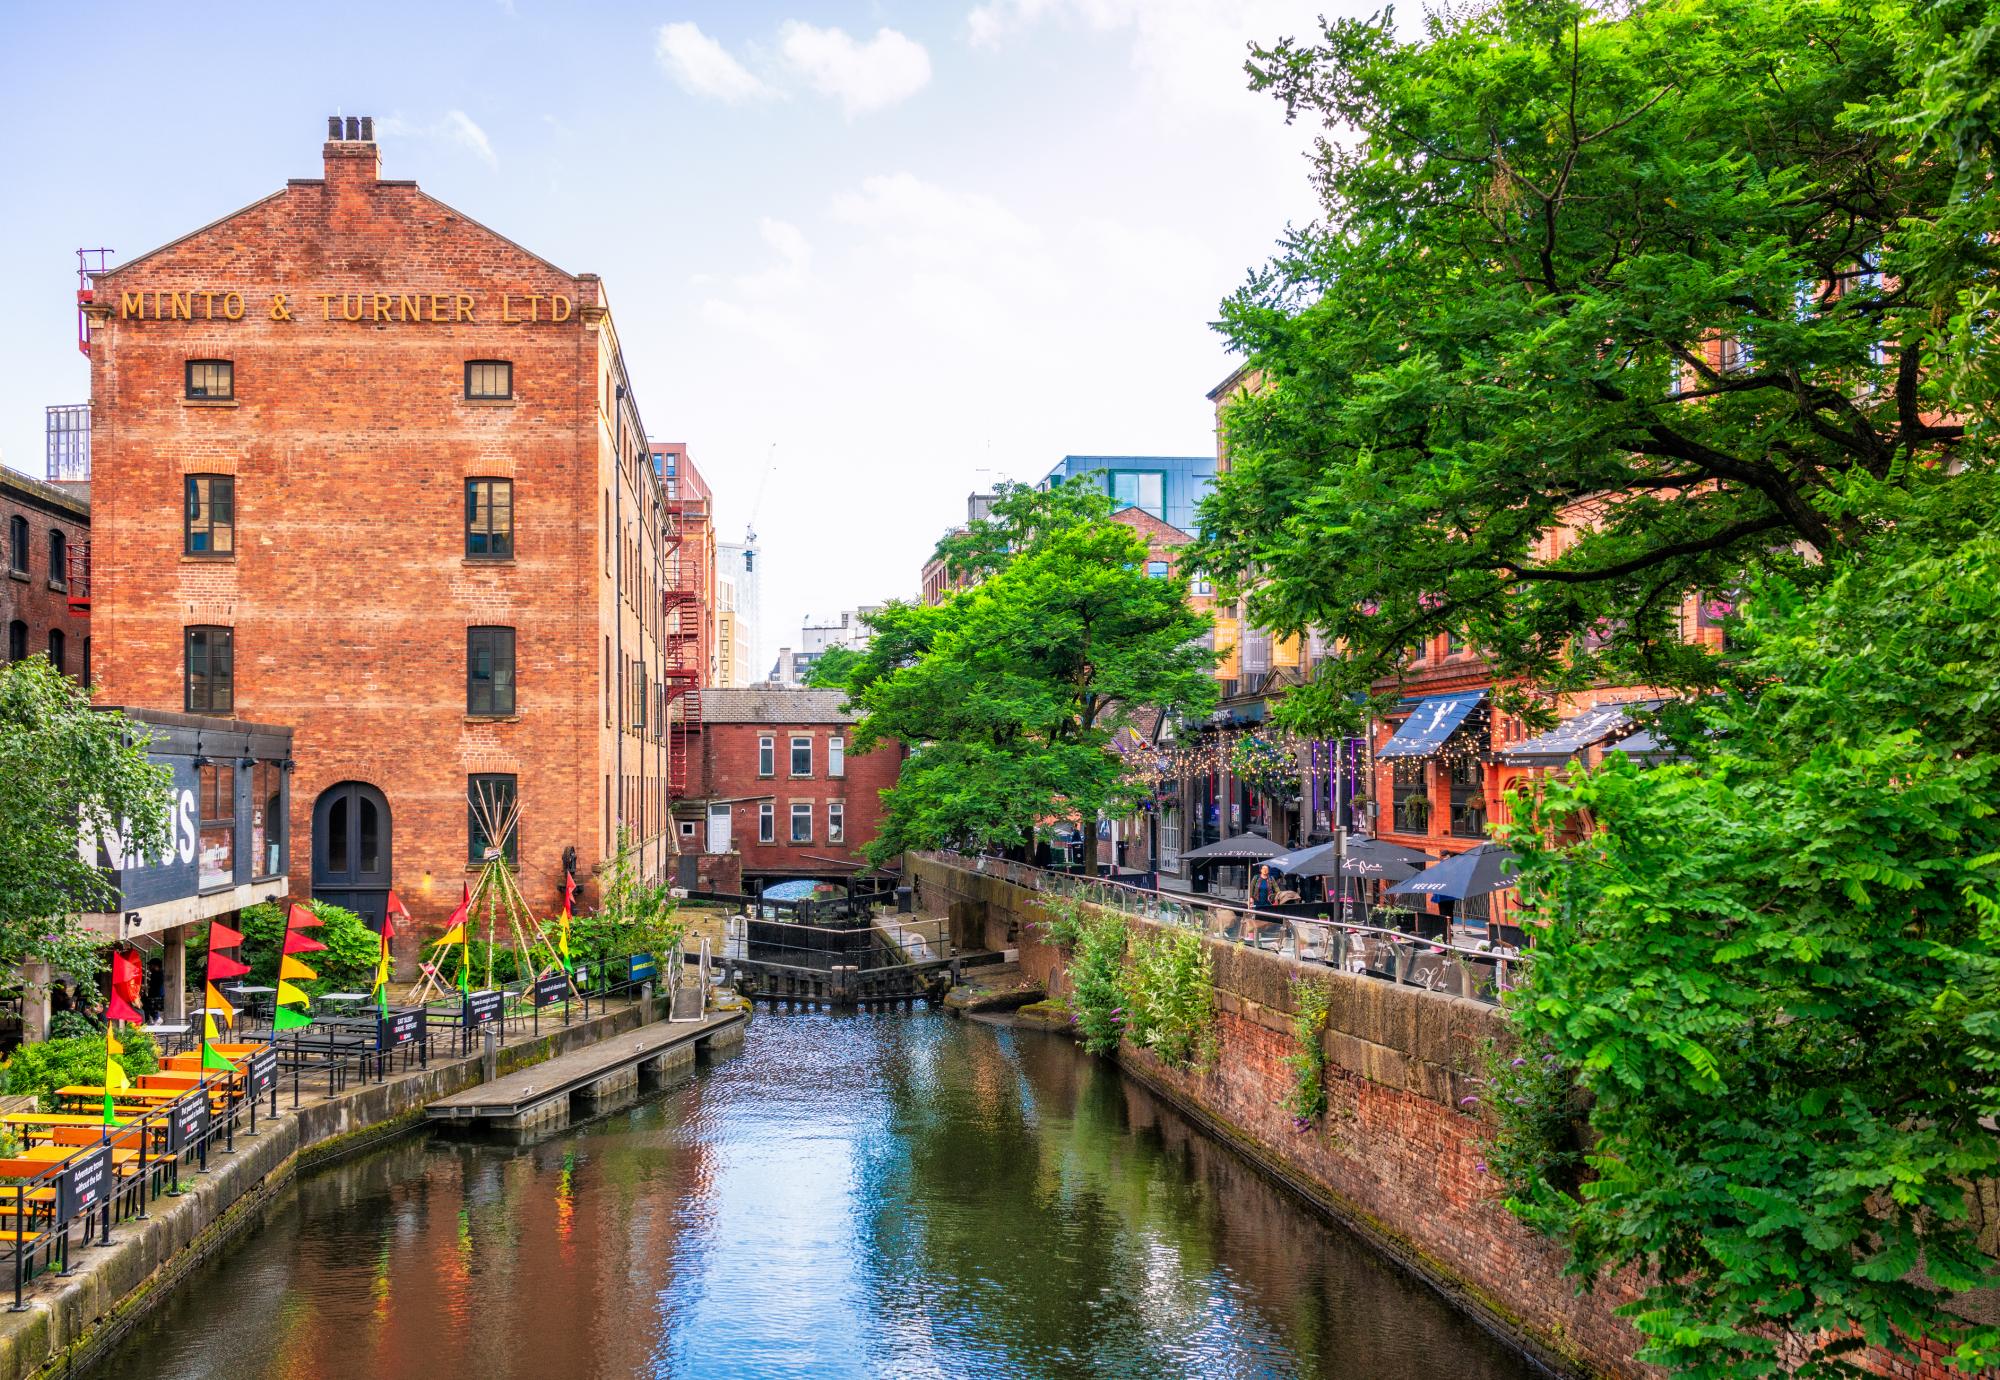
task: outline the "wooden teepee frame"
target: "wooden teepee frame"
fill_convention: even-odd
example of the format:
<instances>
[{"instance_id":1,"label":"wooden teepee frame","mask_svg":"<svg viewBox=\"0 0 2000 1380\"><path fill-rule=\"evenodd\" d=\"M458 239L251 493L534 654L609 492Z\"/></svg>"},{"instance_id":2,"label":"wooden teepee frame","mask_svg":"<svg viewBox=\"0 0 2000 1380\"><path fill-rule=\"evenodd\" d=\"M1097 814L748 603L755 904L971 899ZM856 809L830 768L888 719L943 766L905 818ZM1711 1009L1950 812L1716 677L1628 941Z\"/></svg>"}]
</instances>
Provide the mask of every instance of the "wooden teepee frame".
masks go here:
<instances>
[{"instance_id":1,"label":"wooden teepee frame","mask_svg":"<svg viewBox=\"0 0 2000 1380\"><path fill-rule=\"evenodd\" d=\"M556 944L534 915L522 893L515 872L506 860L504 841L513 836L521 815L518 796L507 796L483 783L476 783L467 799L488 846L479 874L472 887L465 919L467 939L475 936L479 918L484 915L487 956L483 987L493 987L492 957L498 937L504 936L517 958L517 972L534 977L557 969L569 975ZM421 979L412 989L407 1000L416 1005L449 990L438 972L438 955L423 966ZM571 976L568 981L573 995L582 998Z\"/></svg>"}]
</instances>

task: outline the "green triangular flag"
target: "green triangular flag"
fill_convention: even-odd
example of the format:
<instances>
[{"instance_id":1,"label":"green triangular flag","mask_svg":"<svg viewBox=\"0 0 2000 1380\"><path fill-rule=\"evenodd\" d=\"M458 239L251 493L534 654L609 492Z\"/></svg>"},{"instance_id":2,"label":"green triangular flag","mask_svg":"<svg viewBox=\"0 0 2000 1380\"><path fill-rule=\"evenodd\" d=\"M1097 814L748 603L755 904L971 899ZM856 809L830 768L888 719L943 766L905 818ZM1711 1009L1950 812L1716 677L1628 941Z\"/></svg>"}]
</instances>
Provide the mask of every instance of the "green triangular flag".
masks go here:
<instances>
[{"instance_id":1,"label":"green triangular flag","mask_svg":"<svg viewBox=\"0 0 2000 1380\"><path fill-rule=\"evenodd\" d=\"M311 1018L302 1012L295 1011L288 1007L281 1006L274 1009L274 1031L302 1028L311 1024Z\"/></svg>"},{"instance_id":2,"label":"green triangular flag","mask_svg":"<svg viewBox=\"0 0 2000 1380\"><path fill-rule=\"evenodd\" d=\"M202 1045L202 1067L206 1070L230 1071L233 1067L233 1063L205 1040Z\"/></svg>"},{"instance_id":3,"label":"green triangular flag","mask_svg":"<svg viewBox=\"0 0 2000 1380\"><path fill-rule=\"evenodd\" d=\"M107 1092L104 1098L103 1109L103 1124L107 1127L114 1127L124 1125L115 1115L112 1095Z\"/></svg>"}]
</instances>

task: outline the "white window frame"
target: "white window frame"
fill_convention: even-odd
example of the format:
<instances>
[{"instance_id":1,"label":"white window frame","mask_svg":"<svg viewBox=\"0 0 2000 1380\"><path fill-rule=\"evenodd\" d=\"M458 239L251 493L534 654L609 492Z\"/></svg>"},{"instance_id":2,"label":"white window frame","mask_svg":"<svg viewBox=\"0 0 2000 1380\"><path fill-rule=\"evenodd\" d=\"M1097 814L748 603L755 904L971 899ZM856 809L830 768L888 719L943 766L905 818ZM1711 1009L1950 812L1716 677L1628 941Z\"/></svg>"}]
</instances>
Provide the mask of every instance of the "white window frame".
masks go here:
<instances>
[{"instance_id":1,"label":"white window frame","mask_svg":"<svg viewBox=\"0 0 2000 1380\"><path fill-rule=\"evenodd\" d=\"M775 736L766 734L759 737L758 744L758 776L763 779L775 776Z\"/></svg>"},{"instance_id":2,"label":"white window frame","mask_svg":"<svg viewBox=\"0 0 2000 1380\"><path fill-rule=\"evenodd\" d=\"M834 735L828 739L828 777L833 778L844 778L844 736Z\"/></svg>"},{"instance_id":3,"label":"white window frame","mask_svg":"<svg viewBox=\"0 0 2000 1380\"><path fill-rule=\"evenodd\" d=\"M813 814L812 802L807 801L796 801L791 803L788 841L792 844L812 844ZM803 819L806 832L803 838L799 836L799 827Z\"/></svg>"},{"instance_id":4,"label":"white window frame","mask_svg":"<svg viewBox=\"0 0 2000 1380\"><path fill-rule=\"evenodd\" d=\"M811 777L813 756L811 735L790 735L788 747L789 751L788 759L789 775L792 779L805 779ZM798 754L802 744L806 755L806 770L802 772L798 770Z\"/></svg>"},{"instance_id":5,"label":"white window frame","mask_svg":"<svg viewBox=\"0 0 2000 1380\"><path fill-rule=\"evenodd\" d=\"M829 801L827 807L827 843L844 843L844 801Z\"/></svg>"},{"instance_id":6,"label":"white window frame","mask_svg":"<svg viewBox=\"0 0 2000 1380\"><path fill-rule=\"evenodd\" d=\"M773 802L767 801L759 803L759 842L767 844L775 843L775 808Z\"/></svg>"}]
</instances>

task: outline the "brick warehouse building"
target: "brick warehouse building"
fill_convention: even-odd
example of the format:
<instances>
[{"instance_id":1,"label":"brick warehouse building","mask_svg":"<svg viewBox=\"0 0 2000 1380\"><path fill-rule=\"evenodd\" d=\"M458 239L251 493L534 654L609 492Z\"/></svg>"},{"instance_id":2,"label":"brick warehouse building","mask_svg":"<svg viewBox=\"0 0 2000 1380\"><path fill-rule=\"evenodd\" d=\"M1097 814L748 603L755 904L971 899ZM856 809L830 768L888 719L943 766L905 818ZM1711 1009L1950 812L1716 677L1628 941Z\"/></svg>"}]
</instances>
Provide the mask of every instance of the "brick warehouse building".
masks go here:
<instances>
[{"instance_id":1,"label":"brick warehouse building","mask_svg":"<svg viewBox=\"0 0 2000 1380\"><path fill-rule=\"evenodd\" d=\"M96 277L87 311L92 378L97 660L107 702L293 725L292 838L291 885L377 916L391 884L425 923L443 919L486 848L467 807L474 787L518 795L521 824L507 841L532 905L554 906L565 849L574 847L584 885L626 828L643 849L642 872L662 875L673 845L668 819L669 720L698 671L675 665L685 610L669 610L677 527L653 466L604 291L596 275L568 273L403 181L381 180L371 121L346 120L323 146L324 171Z\"/></svg>"},{"instance_id":2,"label":"brick warehouse building","mask_svg":"<svg viewBox=\"0 0 2000 1380\"><path fill-rule=\"evenodd\" d=\"M770 882L809 877L836 880L866 869L862 849L877 836L882 812L880 792L895 784L902 757L901 746L887 742L865 756L850 753L856 714L843 708L843 691L762 686L704 691L701 768L688 797L678 805L684 883L722 892L756 891Z\"/></svg>"},{"instance_id":3,"label":"brick warehouse building","mask_svg":"<svg viewBox=\"0 0 2000 1380\"><path fill-rule=\"evenodd\" d=\"M61 670L87 685L93 676L91 629L86 616L89 596L86 560L90 537L90 507L87 501L57 487L0 467L0 565L6 576L0 583L0 622L7 629L6 657L9 663L44 654Z\"/></svg>"}]
</instances>

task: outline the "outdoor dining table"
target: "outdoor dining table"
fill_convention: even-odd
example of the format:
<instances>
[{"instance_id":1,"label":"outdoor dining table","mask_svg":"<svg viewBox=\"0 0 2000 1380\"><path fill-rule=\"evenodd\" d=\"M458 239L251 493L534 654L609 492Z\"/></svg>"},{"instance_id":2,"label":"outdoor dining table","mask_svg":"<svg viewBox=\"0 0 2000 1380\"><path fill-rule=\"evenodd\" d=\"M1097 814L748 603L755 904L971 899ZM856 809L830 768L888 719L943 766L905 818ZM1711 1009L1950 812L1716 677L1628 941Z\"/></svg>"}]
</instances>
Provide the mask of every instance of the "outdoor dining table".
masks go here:
<instances>
[{"instance_id":1,"label":"outdoor dining table","mask_svg":"<svg viewBox=\"0 0 2000 1380\"><path fill-rule=\"evenodd\" d=\"M181 1090L130 1088L115 1089L98 1085L69 1085L55 1091L59 1101L100 1102L108 1095L114 1103L143 1104L149 1109L174 1101L184 1094Z\"/></svg>"}]
</instances>

